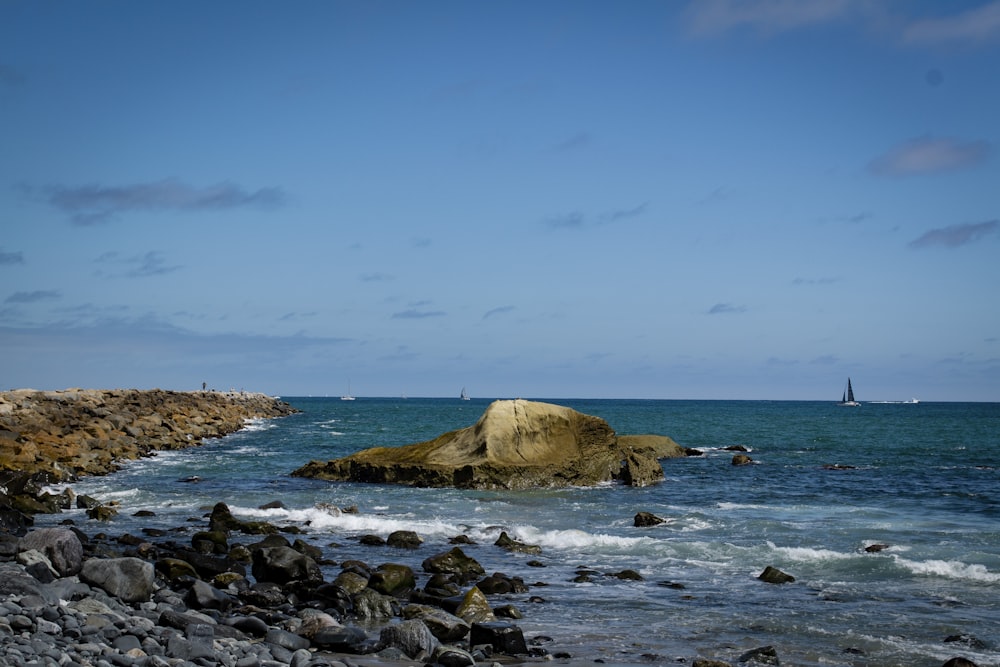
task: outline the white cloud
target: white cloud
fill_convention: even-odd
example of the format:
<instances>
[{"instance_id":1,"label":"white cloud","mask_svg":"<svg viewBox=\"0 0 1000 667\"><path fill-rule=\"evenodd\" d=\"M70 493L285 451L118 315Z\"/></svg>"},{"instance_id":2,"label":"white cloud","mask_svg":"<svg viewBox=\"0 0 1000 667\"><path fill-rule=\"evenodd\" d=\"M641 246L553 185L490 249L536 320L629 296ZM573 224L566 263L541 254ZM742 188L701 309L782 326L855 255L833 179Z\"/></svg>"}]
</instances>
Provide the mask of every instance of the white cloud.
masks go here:
<instances>
[{"instance_id":1,"label":"white cloud","mask_svg":"<svg viewBox=\"0 0 1000 667\"><path fill-rule=\"evenodd\" d=\"M735 28L748 27L766 34L772 34L839 19L845 15L854 3L852 0L702 0L692 3L689 19L692 32L697 35L721 34Z\"/></svg>"},{"instance_id":2,"label":"white cloud","mask_svg":"<svg viewBox=\"0 0 1000 667\"><path fill-rule=\"evenodd\" d=\"M915 44L935 44L947 42L982 42L994 39L1000 39L1000 0L950 16L916 21L905 28L903 35L904 42ZM938 6L952 8L952 4L942 4Z\"/></svg>"},{"instance_id":3,"label":"white cloud","mask_svg":"<svg viewBox=\"0 0 1000 667\"><path fill-rule=\"evenodd\" d=\"M987 160L993 149L987 141L963 141L952 138L943 138L937 139L925 137L903 142L872 161L869 166L872 172L882 175L903 175L947 171L977 165Z\"/></svg>"}]
</instances>

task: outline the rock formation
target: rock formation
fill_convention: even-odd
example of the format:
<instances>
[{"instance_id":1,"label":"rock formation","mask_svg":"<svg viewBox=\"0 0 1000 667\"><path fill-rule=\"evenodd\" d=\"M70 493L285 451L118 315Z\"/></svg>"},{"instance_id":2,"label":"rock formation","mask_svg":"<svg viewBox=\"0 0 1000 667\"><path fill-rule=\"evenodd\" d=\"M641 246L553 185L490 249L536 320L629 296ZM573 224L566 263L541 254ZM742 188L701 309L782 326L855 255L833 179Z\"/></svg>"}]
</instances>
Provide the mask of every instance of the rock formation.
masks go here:
<instances>
[{"instance_id":1,"label":"rock formation","mask_svg":"<svg viewBox=\"0 0 1000 667\"><path fill-rule=\"evenodd\" d=\"M494 401L473 426L443 434L434 440L400 447L379 447L366 449L344 458L327 462L313 461L293 472L297 476L344 481L405 484L414 486L507 489L588 485L617 481L634 486L644 486L663 479L663 471L657 459L669 455L682 455L681 451L671 439L660 436L618 436L603 419L583 414L566 407L518 399Z\"/></svg>"},{"instance_id":2,"label":"rock formation","mask_svg":"<svg viewBox=\"0 0 1000 667\"><path fill-rule=\"evenodd\" d=\"M56 512L69 507L73 499L68 495L52 495L42 491L46 485L114 471L121 461L148 456L158 450L184 448L199 445L207 438L220 437L239 430L248 419L284 416L298 411L286 403L264 394L238 392L178 392L159 390L88 390L40 391L24 389L0 393L0 531L24 532L32 514ZM93 507L88 510L96 518L107 518L113 508Z\"/></svg>"},{"instance_id":3,"label":"rock formation","mask_svg":"<svg viewBox=\"0 0 1000 667\"><path fill-rule=\"evenodd\" d=\"M84 475L104 474L114 470L118 461L138 458L160 449L178 449L199 445L204 438L218 437L240 430L247 419L284 416L297 411L291 406L265 394L237 392L179 392L160 390L85 390L39 391L24 389L0 393L0 469L45 474L53 481L64 481Z\"/></svg>"}]
</instances>

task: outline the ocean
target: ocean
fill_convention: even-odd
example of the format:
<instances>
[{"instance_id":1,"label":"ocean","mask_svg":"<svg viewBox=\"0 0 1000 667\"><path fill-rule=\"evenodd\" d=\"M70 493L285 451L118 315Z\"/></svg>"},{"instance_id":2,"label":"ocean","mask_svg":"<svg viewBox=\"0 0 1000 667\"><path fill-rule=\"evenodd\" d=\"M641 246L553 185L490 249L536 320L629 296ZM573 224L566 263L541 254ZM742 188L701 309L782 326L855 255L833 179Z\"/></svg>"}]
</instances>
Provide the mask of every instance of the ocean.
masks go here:
<instances>
[{"instance_id":1,"label":"ocean","mask_svg":"<svg viewBox=\"0 0 1000 667\"><path fill-rule=\"evenodd\" d=\"M290 472L310 460L337 458L366 447L411 444L475 423L489 400L282 397L303 413L280 419L252 422L242 431L199 447L129 463L116 473L71 484L76 492L121 503L121 513L104 532L138 532L144 527L200 529L189 521L222 500L237 516L297 525L332 561L399 562L419 570L423 558L451 549L448 538L464 533L477 544L462 548L491 572L502 572L533 584L529 593L495 598L494 604L513 603L525 616L517 622L527 638L584 663L599 659L608 664L675 664L701 656L734 663L750 649L773 645L783 665L822 665L935 667L959 654L983 667L1000 662L1000 403L864 403L859 409L809 401L545 400L605 419L620 434L662 433L703 455L663 461L665 481L647 488L612 486L508 492L378 486L291 478ZM386 535L400 529L416 531L425 541L417 551L359 544L365 534ZM518 540L542 547L541 556L509 553L493 545L502 530ZM794 576L792 584L767 584L756 578L768 565ZM658 527L636 528L632 519L641 510L666 519ZM68 517L86 525L87 518L77 511L36 519L36 525L54 524ZM745 446L754 464L731 466L732 444ZM627 569L640 573L642 581L609 576ZM282 501L282 509L257 510L270 501ZM338 513L329 507L357 507L357 513ZM152 510L155 517L134 518L137 510ZM330 566L327 580L340 570Z\"/></svg>"}]
</instances>

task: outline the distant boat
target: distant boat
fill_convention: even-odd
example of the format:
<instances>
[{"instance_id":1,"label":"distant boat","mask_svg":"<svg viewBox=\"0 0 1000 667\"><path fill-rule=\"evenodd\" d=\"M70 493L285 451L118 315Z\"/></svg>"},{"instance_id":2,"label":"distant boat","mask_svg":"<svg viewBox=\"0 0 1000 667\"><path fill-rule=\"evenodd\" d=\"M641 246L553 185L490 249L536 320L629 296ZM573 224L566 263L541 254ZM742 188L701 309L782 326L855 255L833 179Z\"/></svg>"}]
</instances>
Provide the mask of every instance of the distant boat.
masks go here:
<instances>
[{"instance_id":1,"label":"distant boat","mask_svg":"<svg viewBox=\"0 0 1000 667\"><path fill-rule=\"evenodd\" d=\"M850 377L847 381L847 386L841 401L838 405L849 407L860 407L861 403L856 401L854 395Z\"/></svg>"},{"instance_id":2,"label":"distant boat","mask_svg":"<svg viewBox=\"0 0 1000 667\"><path fill-rule=\"evenodd\" d=\"M461 391L460 398L462 400L466 401L470 400L470 398L467 392L465 387L463 387Z\"/></svg>"},{"instance_id":3,"label":"distant boat","mask_svg":"<svg viewBox=\"0 0 1000 667\"><path fill-rule=\"evenodd\" d=\"M902 403L907 404L918 404L920 401L916 398L911 398L911 399L904 401L902 401Z\"/></svg>"},{"instance_id":4,"label":"distant boat","mask_svg":"<svg viewBox=\"0 0 1000 667\"><path fill-rule=\"evenodd\" d=\"M347 392L345 395L341 396L340 400L345 401L354 401L355 399L351 393L350 387L350 383L348 380Z\"/></svg>"}]
</instances>

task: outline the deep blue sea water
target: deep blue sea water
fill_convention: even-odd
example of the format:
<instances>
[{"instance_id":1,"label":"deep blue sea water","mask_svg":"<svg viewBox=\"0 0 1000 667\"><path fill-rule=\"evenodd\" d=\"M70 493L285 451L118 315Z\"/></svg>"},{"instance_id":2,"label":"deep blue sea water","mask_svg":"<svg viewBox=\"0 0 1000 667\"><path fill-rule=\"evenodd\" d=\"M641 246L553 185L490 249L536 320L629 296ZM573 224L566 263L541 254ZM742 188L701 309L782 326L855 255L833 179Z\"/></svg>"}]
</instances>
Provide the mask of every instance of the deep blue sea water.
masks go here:
<instances>
[{"instance_id":1,"label":"deep blue sea water","mask_svg":"<svg viewBox=\"0 0 1000 667\"><path fill-rule=\"evenodd\" d=\"M120 472L74 484L75 491L122 503L122 512L109 532L180 526L218 501L226 501L237 515L308 528L307 537L337 562L356 557L370 563L401 562L418 569L423 558L452 548L447 539L464 532L479 544L464 549L488 569L548 585L530 590L545 602L530 603L526 594L503 599L520 607L525 637L550 636L549 650L569 652L583 662L599 658L610 664L667 664L700 656L734 662L746 650L772 644L785 665L936 666L959 654L981 665L1000 665L1000 404L952 403L874 404L851 409L824 402L604 400L549 400L605 419L620 434L659 433L704 452L704 456L664 461L665 482L642 490L615 486L511 492L443 490L324 482L289 477L290 472L311 459L330 460L370 446L411 444L475 423L488 404L486 400L376 398L284 398L303 413L277 420L253 422L243 431L192 450L165 453L126 465ZM384 536L397 529L415 529L426 541L417 552L359 545L356 538L369 532ZM541 557L511 554L492 545L501 530L544 549ZM602 573L637 569L643 582L595 575L590 582L572 582L580 566ZM755 578L769 564L796 577L794 584L767 585ZM747 446L754 465L734 468L726 445ZM634 528L633 516L644 509L668 520L655 528ZM135 519L129 515L140 509L154 510L155 518ZM357 506L358 514L331 513L329 507ZM286 509L256 510L273 499L282 501ZM944 641L959 635L975 638L975 644ZM864 551L871 544L890 545L878 554ZM534 557L547 567L528 566Z\"/></svg>"}]
</instances>

